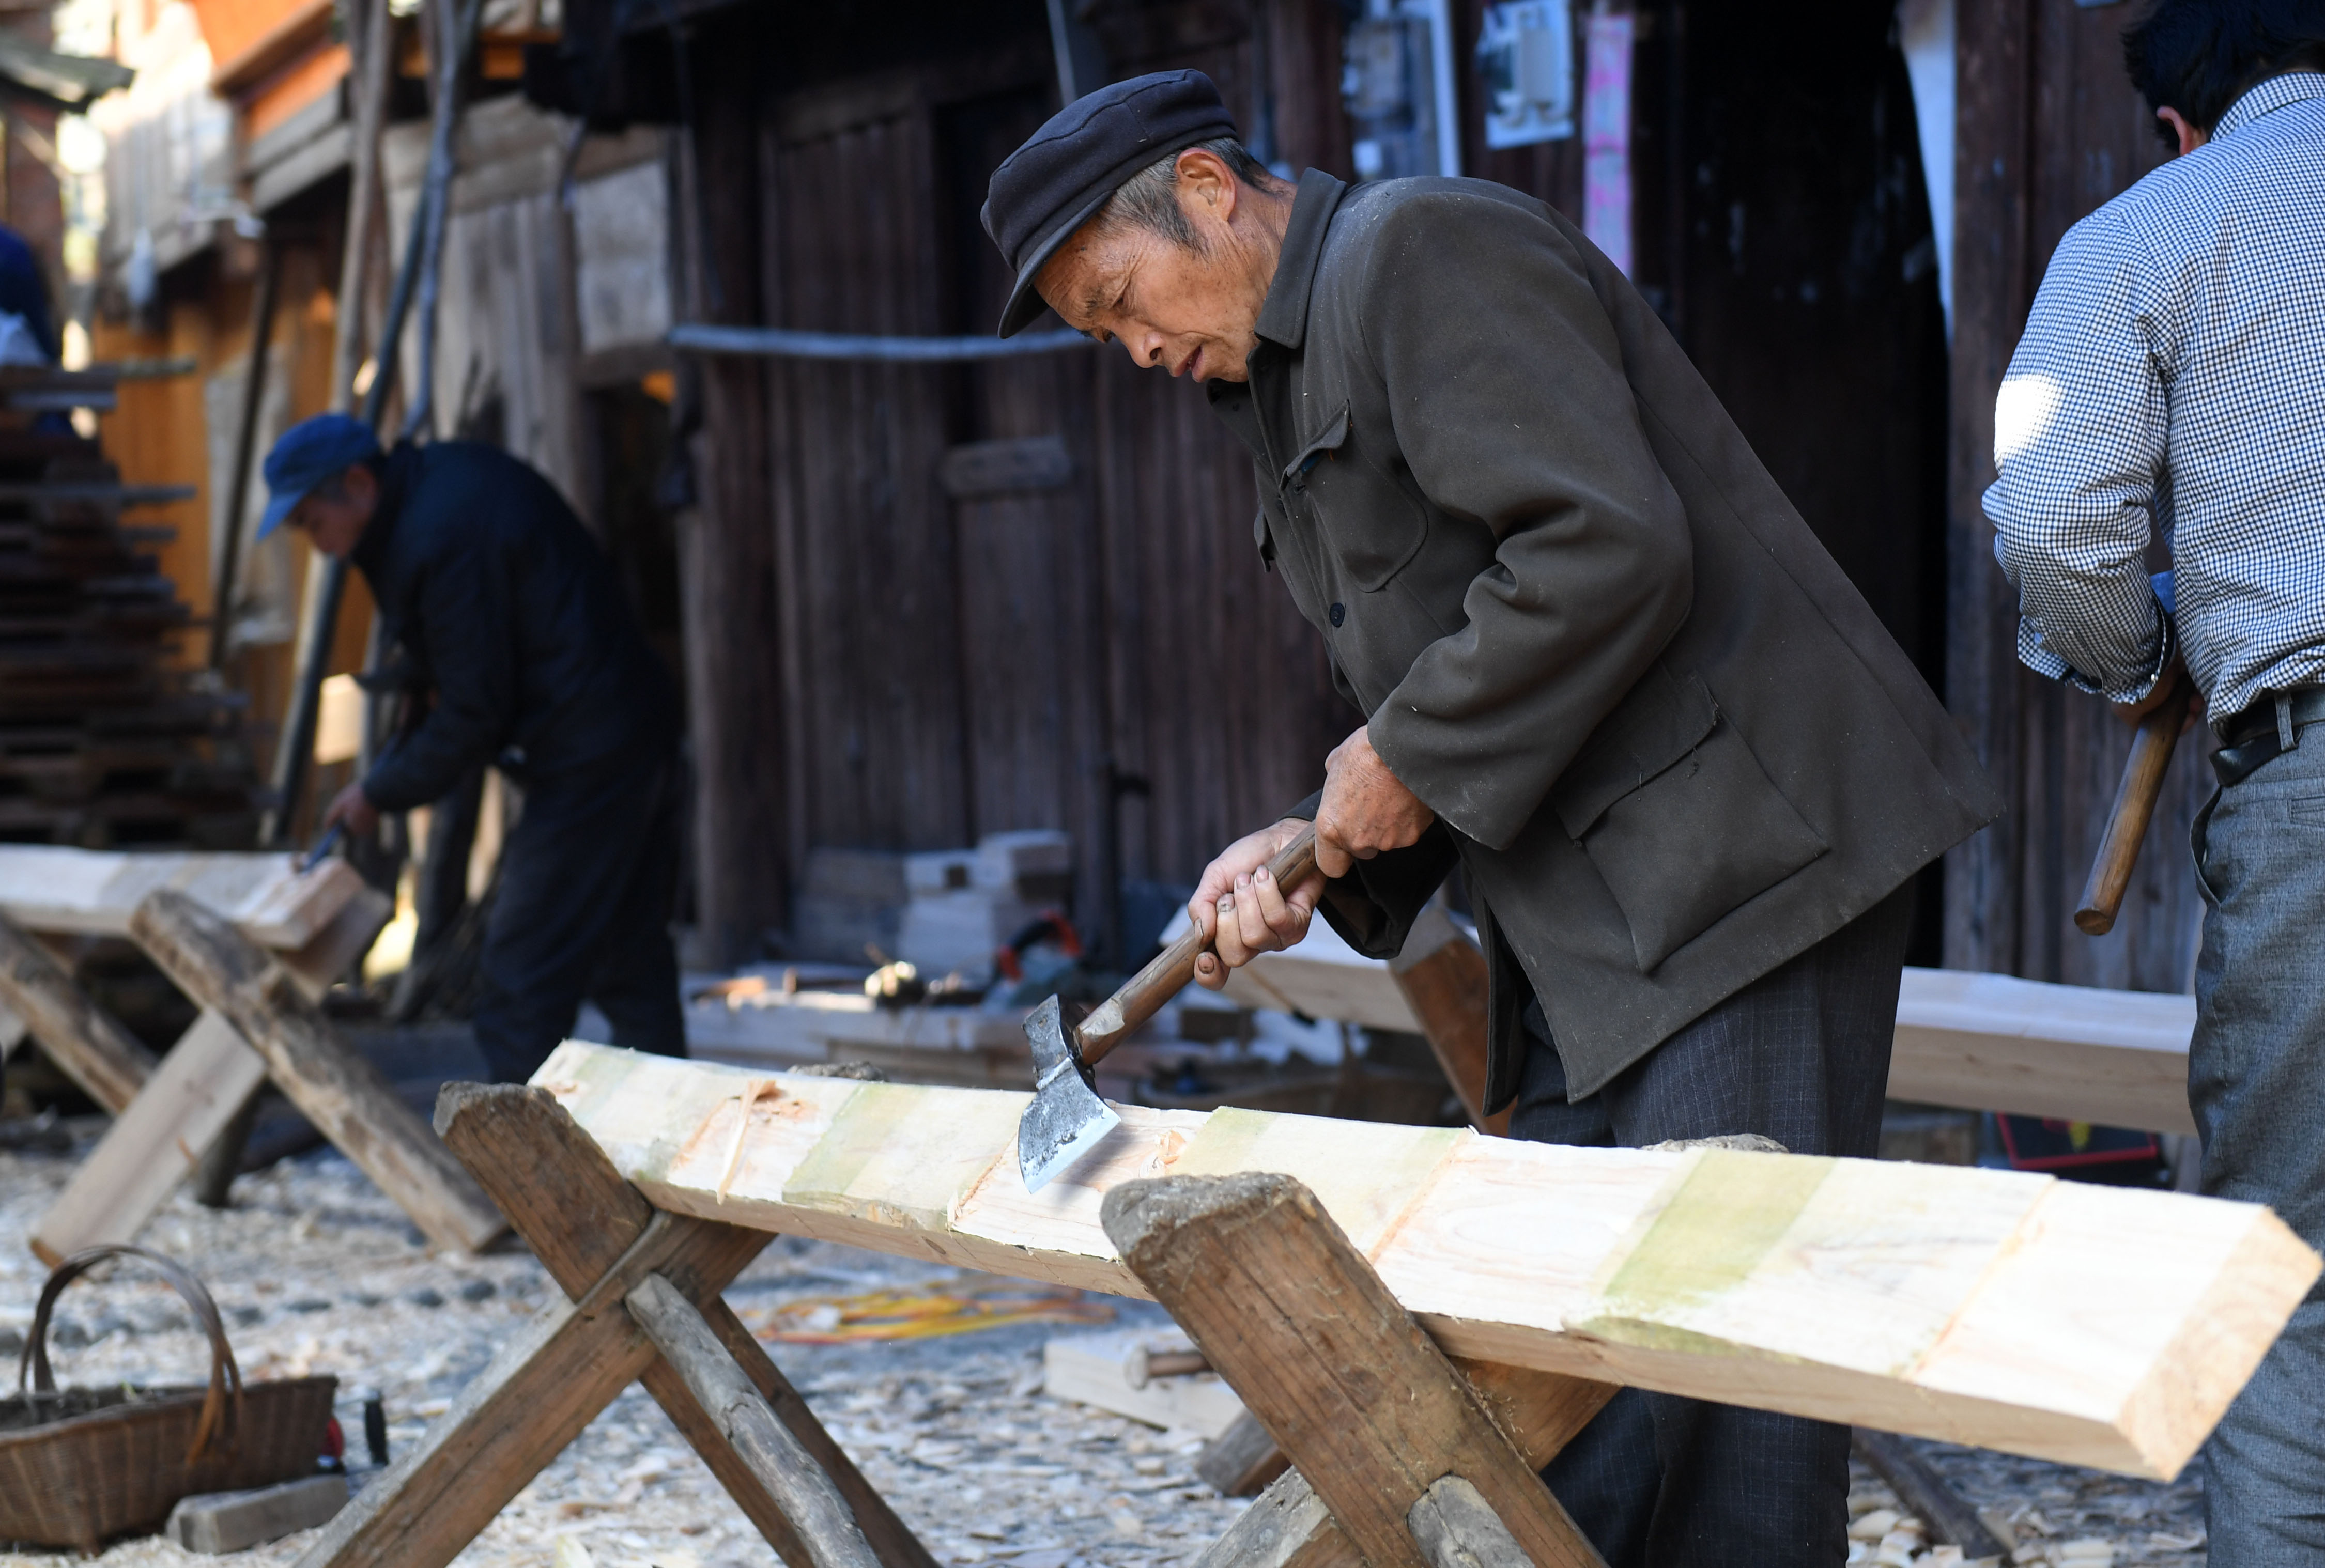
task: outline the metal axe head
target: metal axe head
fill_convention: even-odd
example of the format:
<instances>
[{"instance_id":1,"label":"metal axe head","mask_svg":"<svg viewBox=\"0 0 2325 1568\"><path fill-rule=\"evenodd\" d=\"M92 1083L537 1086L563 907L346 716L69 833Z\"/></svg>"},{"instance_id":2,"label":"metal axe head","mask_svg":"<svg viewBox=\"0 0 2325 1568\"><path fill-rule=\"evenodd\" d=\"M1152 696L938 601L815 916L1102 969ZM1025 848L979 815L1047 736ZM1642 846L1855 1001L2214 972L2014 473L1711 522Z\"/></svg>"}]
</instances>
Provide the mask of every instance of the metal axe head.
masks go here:
<instances>
[{"instance_id":1,"label":"metal axe head","mask_svg":"<svg viewBox=\"0 0 2325 1568\"><path fill-rule=\"evenodd\" d=\"M1027 1192L1037 1192L1078 1160L1120 1122L1118 1114L1098 1096L1063 1028L1060 1000L1053 996L1027 1016L1024 1027L1032 1052L1035 1075L1035 1096L1021 1118L1018 1143L1021 1168Z\"/></svg>"}]
</instances>

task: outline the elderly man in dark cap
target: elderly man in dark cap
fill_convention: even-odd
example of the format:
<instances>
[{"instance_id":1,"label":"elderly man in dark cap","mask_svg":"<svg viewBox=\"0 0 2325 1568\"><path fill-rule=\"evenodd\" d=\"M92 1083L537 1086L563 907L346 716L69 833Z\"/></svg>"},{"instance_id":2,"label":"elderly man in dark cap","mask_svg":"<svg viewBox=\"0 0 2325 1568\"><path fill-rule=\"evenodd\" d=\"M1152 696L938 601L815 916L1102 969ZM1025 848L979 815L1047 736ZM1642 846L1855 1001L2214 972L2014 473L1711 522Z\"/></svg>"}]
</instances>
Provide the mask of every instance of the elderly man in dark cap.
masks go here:
<instances>
[{"instance_id":1,"label":"elderly man in dark cap","mask_svg":"<svg viewBox=\"0 0 2325 1568\"><path fill-rule=\"evenodd\" d=\"M496 764L523 789L523 812L505 847L480 963L482 987L473 1015L477 1043L497 1082L524 1081L570 1030L585 997L605 1012L617 1045L661 1054L685 1055L676 957L669 929L679 858L678 705L669 678L641 632L607 557L553 486L529 466L493 447L456 440L383 450L362 421L326 413L292 427L268 455L264 473L271 492L260 534L287 522L325 554L351 559L370 584L392 644L401 648L412 709L403 733L370 770L331 802L324 819L367 835L380 814L442 801L468 774Z\"/></svg>"},{"instance_id":2,"label":"elderly man in dark cap","mask_svg":"<svg viewBox=\"0 0 2325 1568\"><path fill-rule=\"evenodd\" d=\"M1118 83L1067 106L994 175L984 219L1016 278L1000 329L1014 334L1048 308L1143 364L1192 377L1255 461L1257 548L1327 643L1339 687L1366 720L1326 760L1320 794L1230 849L1207 870L1191 911L1215 942L1200 980L1300 939L1317 909L1360 950L1393 956L1419 908L1459 863L1492 971L1488 1109L1514 1103L1514 1137L1599 1146L1758 1133L1802 1154L1875 1153L1915 873L1998 813L1996 795L1937 700L1776 486L1650 307L1572 225L1540 202L1485 181L1429 178L1350 186L1314 170L1289 184L1249 157L1209 80L1185 70ZM1834 1425L1626 1390L1545 1475L1611 1564L1840 1564L1846 1554L1847 1430ZM1272 887L1263 863L1308 818L1317 825L1319 875L1301 888Z\"/></svg>"}]
</instances>

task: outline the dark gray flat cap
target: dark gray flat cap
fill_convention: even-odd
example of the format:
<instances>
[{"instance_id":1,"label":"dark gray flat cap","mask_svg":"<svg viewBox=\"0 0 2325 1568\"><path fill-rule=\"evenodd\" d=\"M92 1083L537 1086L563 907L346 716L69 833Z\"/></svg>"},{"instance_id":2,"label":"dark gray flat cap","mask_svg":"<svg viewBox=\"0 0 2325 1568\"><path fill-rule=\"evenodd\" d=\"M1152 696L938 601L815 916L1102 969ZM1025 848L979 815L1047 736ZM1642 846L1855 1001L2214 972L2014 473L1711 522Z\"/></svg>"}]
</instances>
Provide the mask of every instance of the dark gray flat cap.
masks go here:
<instances>
[{"instance_id":1,"label":"dark gray flat cap","mask_svg":"<svg viewBox=\"0 0 2325 1568\"><path fill-rule=\"evenodd\" d=\"M1202 72L1189 69L1147 75L1108 85L1068 105L1005 161L991 179L981 222L1016 277L997 331L1005 338L1025 327L1045 307L1033 285L1034 277L1058 247L1131 177L1167 155L1198 143L1238 134L1213 82Z\"/></svg>"}]
</instances>

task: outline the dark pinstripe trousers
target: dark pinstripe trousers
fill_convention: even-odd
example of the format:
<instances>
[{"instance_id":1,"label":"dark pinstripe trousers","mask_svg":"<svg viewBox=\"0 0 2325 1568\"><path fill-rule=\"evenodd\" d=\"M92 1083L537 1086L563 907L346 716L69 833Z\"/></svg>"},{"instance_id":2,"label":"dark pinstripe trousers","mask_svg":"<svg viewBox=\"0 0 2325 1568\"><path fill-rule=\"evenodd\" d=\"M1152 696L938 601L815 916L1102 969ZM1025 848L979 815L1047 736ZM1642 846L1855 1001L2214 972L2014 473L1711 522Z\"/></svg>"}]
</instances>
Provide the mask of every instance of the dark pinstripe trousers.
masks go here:
<instances>
[{"instance_id":1,"label":"dark pinstripe trousers","mask_svg":"<svg viewBox=\"0 0 2325 1568\"><path fill-rule=\"evenodd\" d=\"M1735 1133L1761 1133L1796 1153L1870 1158L1876 1151L1912 903L1910 884L1816 946L1733 995L1681 1030L1595 1094L1570 1102L1566 1077L1538 1001L1524 1010L1529 1052L1510 1130L1519 1139L1580 1146L1628 1147ZM1845 1562L1849 1434L1843 1426L1625 1388L1542 1473L1554 1492L1613 1568L1811 1568Z\"/></svg>"}]
</instances>

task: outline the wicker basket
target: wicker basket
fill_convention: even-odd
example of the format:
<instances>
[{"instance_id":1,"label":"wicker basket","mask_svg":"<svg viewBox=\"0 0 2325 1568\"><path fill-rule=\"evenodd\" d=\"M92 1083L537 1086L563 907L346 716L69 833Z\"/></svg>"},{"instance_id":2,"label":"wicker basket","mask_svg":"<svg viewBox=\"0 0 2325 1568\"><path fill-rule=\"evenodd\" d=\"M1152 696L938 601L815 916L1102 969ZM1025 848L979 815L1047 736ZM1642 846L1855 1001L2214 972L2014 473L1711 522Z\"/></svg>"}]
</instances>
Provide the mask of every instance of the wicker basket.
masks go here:
<instances>
[{"instance_id":1,"label":"wicker basket","mask_svg":"<svg viewBox=\"0 0 2325 1568\"><path fill-rule=\"evenodd\" d=\"M108 1537L158 1529L178 1500L186 1495L264 1486L313 1472L325 1441L337 1379L314 1376L244 1386L214 1302L197 1278L174 1261L138 1248L111 1244L81 1250L57 1267L43 1287L19 1368L19 1392L0 1403L0 1542L74 1547L93 1554ZM64 1287L105 1258L135 1257L163 1274L190 1305L210 1338L211 1365L208 1386L54 1389L45 1335L54 1303Z\"/></svg>"}]
</instances>

